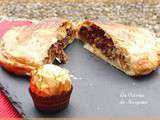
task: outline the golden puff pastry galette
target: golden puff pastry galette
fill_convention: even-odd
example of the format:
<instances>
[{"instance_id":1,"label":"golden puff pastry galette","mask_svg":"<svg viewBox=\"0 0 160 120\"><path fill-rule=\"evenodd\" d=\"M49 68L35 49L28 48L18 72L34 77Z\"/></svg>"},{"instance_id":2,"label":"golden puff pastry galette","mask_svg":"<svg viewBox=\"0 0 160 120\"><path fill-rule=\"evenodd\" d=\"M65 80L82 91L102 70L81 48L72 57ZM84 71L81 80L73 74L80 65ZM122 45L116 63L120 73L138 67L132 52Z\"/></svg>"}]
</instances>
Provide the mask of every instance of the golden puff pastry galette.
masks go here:
<instances>
[{"instance_id":1,"label":"golden puff pastry galette","mask_svg":"<svg viewBox=\"0 0 160 120\"><path fill-rule=\"evenodd\" d=\"M72 42L76 34L76 31L73 26L72 23L67 20L59 18L55 18L50 20L36 21L32 21L32 25L28 26L14 27L10 29L1 37L0 44L0 65L4 67L6 69L19 75L29 75L30 73L33 69L42 65L51 63L56 59L60 62L65 62L67 58L67 57L63 50L66 46Z\"/></svg>"},{"instance_id":2,"label":"golden puff pastry galette","mask_svg":"<svg viewBox=\"0 0 160 120\"><path fill-rule=\"evenodd\" d=\"M135 76L144 75L148 74L157 69L160 63L160 46L158 38L151 32L150 31L143 28L138 27L128 26L108 21L91 21L87 20L78 26L78 38L84 42L84 47L104 60L117 68L122 71L131 76Z\"/></svg>"}]
</instances>

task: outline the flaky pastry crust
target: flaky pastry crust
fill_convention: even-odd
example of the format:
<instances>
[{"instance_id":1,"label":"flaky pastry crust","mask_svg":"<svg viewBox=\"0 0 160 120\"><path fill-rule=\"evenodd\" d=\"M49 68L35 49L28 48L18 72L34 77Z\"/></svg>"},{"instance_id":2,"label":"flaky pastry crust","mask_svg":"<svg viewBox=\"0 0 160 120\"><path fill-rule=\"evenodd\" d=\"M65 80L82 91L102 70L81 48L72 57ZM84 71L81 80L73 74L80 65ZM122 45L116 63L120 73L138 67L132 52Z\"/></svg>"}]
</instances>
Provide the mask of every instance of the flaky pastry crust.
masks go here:
<instances>
[{"instance_id":1,"label":"flaky pastry crust","mask_svg":"<svg viewBox=\"0 0 160 120\"><path fill-rule=\"evenodd\" d=\"M71 22L65 19L58 18L54 18L54 19L39 21L34 21L31 26L28 26L14 27L7 31L2 37L0 41L0 65L9 71L19 75L30 75L30 72L36 68L42 65L51 63L56 59L57 59L61 62L65 62L67 59L65 54L63 50L66 46L72 42L75 35L75 31L73 26Z\"/></svg>"}]
</instances>

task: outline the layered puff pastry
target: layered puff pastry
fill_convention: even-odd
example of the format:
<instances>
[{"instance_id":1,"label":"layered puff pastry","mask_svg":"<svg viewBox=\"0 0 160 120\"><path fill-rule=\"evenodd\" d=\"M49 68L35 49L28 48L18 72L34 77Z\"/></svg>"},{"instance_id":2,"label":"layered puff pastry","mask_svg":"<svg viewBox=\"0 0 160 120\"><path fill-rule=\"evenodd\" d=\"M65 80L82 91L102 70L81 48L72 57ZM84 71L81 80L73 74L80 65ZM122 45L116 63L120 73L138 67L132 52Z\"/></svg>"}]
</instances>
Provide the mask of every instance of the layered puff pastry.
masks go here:
<instances>
[{"instance_id":1,"label":"layered puff pastry","mask_svg":"<svg viewBox=\"0 0 160 120\"><path fill-rule=\"evenodd\" d=\"M55 18L50 20L36 21L32 21L32 25L27 26L15 27L14 27L10 29L1 37L0 44L0 65L6 69L19 75L30 75L30 72L37 67L41 66L42 65L51 63L56 59L60 62L66 62L67 58L67 57L63 50L66 46L72 42L76 34L76 29L75 31L74 27L70 21L63 19L59 18Z\"/></svg>"},{"instance_id":2,"label":"layered puff pastry","mask_svg":"<svg viewBox=\"0 0 160 120\"><path fill-rule=\"evenodd\" d=\"M88 20L79 25L78 30L78 38L84 42L84 47L99 57L130 76L137 76L144 75L148 74L157 69L160 63L160 46L158 38L151 32L150 31L143 28L124 25L108 21L90 21Z\"/></svg>"}]
</instances>

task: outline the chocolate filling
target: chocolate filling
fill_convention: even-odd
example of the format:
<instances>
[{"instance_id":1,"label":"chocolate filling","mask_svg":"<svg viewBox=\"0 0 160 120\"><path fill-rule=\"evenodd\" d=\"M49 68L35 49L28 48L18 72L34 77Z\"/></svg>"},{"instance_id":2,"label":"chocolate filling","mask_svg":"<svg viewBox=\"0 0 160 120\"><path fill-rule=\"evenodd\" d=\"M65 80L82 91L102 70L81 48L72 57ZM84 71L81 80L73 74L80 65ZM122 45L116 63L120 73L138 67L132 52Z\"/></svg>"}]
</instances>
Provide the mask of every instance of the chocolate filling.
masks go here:
<instances>
[{"instance_id":1,"label":"chocolate filling","mask_svg":"<svg viewBox=\"0 0 160 120\"><path fill-rule=\"evenodd\" d=\"M63 49L68 45L71 39L73 39L74 35L75 37L75 33L76 33L71 24L69 25L68 23L64 23L61 27L67 28L66 29L66 37L62 39L57 41L56 43L51 45L50 49L48 51L48 57L45 58L44 63L52 63L55 58L59 63L65 63L67 61L67 57L68 58Z\"/></svg>"},{"instance_id":2,"label":"chocolate filling","mask_svg":"<svg viewBox=\"0 0 160 120\"><path fill-rule=\"evenodd\" d=\"M87 23L83 24L80 28L79 33L78 31L79 36L82 41L87 43L91 45L93 47L95 47L99 49L99 51L100 49L103 55L104 55L110 60L115 61L113 60L118 60L120 61L120 65L124 68L126 68L125 56L116 48L111 37L103 30L98 26L94 24L88 23L90 24Z\"/></svg>"},{"instance_id":3,"label":"chocolate filling","mask_svg":"<svg viewBox=\"0 0 160 120\"><path fill-rule=\"evenodd\" d=\"M86 42L90 44L92 47L93 45L97 47L96 48L100 49L104 55L110 59L115 59L115 55L116 47L115 47L113 42L111 38L107 36L109 36L110 35L105 35L105 32L100 28L94 24L87 26L82 26L80 29L79 34L82 39L86 41L83 42Z\"/></svg>"}]
</instances>

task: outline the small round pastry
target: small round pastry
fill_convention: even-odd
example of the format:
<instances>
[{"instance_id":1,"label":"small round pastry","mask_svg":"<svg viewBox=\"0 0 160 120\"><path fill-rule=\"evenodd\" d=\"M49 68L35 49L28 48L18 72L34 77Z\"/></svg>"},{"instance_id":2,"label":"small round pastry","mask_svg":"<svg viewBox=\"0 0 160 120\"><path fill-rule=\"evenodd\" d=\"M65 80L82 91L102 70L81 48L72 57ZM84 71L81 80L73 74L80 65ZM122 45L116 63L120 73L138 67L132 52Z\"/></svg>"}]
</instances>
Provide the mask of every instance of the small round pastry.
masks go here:
<instances>
[{"instance_id":1,"label":"small round pastry","mask_svg":"<svg viewBox=\"0 0 160 120\"><path fill-rule=\"evenodd\" d=\"M36 108L41 111L47 111L56 112L62 110L68 106L73 87L72 84L70 75L68 70L62 68L58 66L50 64L49 64L42 66L33 71L32 70L32 74L30 82L30 86L29 91L31 95Z\"/></svg>"}]
</instances>

